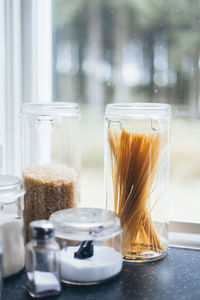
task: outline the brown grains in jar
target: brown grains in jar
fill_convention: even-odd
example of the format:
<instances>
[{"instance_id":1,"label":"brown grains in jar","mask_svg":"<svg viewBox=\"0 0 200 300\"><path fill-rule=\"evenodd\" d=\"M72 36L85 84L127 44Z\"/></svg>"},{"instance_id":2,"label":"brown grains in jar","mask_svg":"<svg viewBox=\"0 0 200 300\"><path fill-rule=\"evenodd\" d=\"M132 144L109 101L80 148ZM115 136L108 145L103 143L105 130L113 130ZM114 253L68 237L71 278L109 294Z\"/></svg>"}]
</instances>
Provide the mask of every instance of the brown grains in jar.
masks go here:
<instances>
[{"instance_id":1,"label":"brown grains in jar","mask_svg":"<svg viewBox=\"0 0 200 300\"><path fill-rule=\"evenodd\" d=\"M26 239L28 239L28 227L30 222L36 220L45 219L49 219L50 215L56 211L61 209L72 208L76 206L78 200L77 181L77 175L74 169L64 165L48 164L47 165L33 166L25 168L23 172L24 186L26 191L25 200L25 211L24 209L25 229Z\"/></svg>"}]
</instances>

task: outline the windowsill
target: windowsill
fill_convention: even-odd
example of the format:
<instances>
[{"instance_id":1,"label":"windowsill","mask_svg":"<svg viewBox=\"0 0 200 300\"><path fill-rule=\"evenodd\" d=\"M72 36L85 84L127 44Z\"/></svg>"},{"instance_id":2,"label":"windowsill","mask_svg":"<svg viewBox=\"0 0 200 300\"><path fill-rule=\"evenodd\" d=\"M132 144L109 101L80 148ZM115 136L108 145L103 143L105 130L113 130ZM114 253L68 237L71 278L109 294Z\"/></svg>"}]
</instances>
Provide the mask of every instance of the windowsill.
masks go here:
<instances>
[{"instance_id":1,"label":"windowsill","mask_svg":"<svg viewBox=\"0 0 200 300\"><path fill-rule=\"evenodd\" d=\"M173 247L189 248L194 249L200 249L200 233L199 235L200 229L200 224L185 222L170 222L169 227L169 245Z\"/></svg>"},{"instance_id":2,"label":"windowsill","mask_svg":"<svg viewBox=\"0 0 200 300\"><path fill-rule=\"evenodd\" d=\"M187 248L191 249L195 249L200 250L200 235L194 234L189 234L177 232L169 232L169 246L174 247Z\"/></svg>"}]
</instances>

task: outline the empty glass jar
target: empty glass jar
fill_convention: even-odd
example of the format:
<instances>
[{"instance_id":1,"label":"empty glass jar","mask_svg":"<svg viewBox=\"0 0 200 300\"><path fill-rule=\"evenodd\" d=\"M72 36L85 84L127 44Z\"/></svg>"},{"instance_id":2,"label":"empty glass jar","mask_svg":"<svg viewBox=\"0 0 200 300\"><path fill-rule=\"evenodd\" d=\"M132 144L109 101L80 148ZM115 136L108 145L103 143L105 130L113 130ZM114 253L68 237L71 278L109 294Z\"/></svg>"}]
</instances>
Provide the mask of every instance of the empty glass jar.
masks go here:
<instances>
[{"instance_id":1,"label":"empty glass jar","mask_svg":"<svg viewBox=\"0 0 200 300\"><path fill-rule=\"evenodd\" d=\"M34 220L48 219L52 213L58 210L67 208L76 207L79 200L79 186L80 164L80 109L78 104L74 103L60 103L56 102L47 104L24 104L21 109L22 135L22 150L23 172L24 186L26 191L25 202L25 217L26 239L28 236L28 227L30 222Z\"/></svg>"},{"instance_id":2,"label":"empty glass jar","mask_svg":"<svg viewBox=\"0 0 200 300\"><path fill-rule=\"evenodd\" d=\"M58 211L51 215L50 219L54 224L56 232L56 238L61 247L60 259L61 261L61 280L66 283L85 285L95 284L109 279L119 274L122 268L121 241L121 228L119 219L115 213L107 210L92 208L74 208Z\"/></svg>"},{"instance_id":3,"label":"empty glass jar","mask_svg":"<svg viewBox=\"0 0 200 300\"><path fill-rule=\"evenodd\" d=\"M123 229L122 240L123 255L125 259L137 262L141 262L158 259L165 256L167 251L168 195L169 159L169 135L170 113L170 106L166 104L148 103L137 103L121 104L107 104L105 115L105 172L106 198L107 208L113 210L119 215Z\"/></svg>"}]
</instances>

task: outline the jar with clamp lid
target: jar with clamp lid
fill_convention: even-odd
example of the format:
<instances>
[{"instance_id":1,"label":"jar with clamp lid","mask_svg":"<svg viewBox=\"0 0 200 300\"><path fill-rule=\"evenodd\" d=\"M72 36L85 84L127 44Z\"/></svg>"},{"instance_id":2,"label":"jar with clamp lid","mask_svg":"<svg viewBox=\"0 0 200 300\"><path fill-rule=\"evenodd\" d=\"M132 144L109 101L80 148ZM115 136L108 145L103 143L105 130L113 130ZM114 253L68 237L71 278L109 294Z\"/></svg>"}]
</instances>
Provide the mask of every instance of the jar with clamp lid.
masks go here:
<instances>
[{"instance_id":1,"label":"jar with clamp lid","mask_svg":"<svg viewBox=\"0 0 200 300\"><path fill-rule=\"evenodd\" d=\"M122 240L122 246L124 259L134 262L142 262L156 260L165 256L167 252L168 233L167 229L168 219L168 189L169 167L169 141L170 107L168 104L156 103L116 103L107 105L105 115L105 183L107 208L113 210L119 215L123 229Z\"/></svg>"},{"instance_id":2,"label":"jar with clamp lid","mask_svg":"<svg viewBox=\"0 0 200 300\"><path fill-rule=\"evenodd\" d=\"M89 285L99 283L109 279L119 274L122 268L121 241L121 227L119 219L115 213L107 210L92 208L74 208L58 211L51 215L50 219L54 224L56 232L56 238L61 247L61 253L60 257L61 265L61 280L66 283L82 285Z\"/></svg>"},{"instance_id":3,"label":"jar with clamp lid","mask_svg":"<svg viewBox=\"0 0 200 300\"><path fill-rule=\"evenodd\" d=\"M22 150L23 171L24 187L26 191L25 202L25 218L26 240L28 236L29 223L34 220L49 219L50 215L57 210L76 207L79 200L80 155L80 108L78 104L74 103L64 103L55 102L47 104L24 104L21 108Z\"/></svg>"}]
</instances>

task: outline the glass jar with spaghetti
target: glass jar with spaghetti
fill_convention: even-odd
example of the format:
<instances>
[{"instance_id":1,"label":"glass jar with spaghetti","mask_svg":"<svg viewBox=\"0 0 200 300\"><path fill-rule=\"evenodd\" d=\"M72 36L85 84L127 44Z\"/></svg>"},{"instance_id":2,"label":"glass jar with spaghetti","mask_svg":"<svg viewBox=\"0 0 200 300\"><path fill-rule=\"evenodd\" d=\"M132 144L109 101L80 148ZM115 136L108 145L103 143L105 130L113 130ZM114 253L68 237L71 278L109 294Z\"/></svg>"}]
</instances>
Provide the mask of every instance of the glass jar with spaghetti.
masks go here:
<instances>
[{"instance_id":1,"label":"glass jar with spaghetti","mask_svg":"<svg viewBox=\"0 0 200 300\"><path fill-rule=\"evenodd\" d=\"M169 132L170 116L171 110L169 104L147 103L117 103L117 104L107 104L105 115L105 168L106 202L107 208L113 210L119 215L123 229L122 242L123 255L124 259L136 262L141 262L155 260L159 259L165 256L167 252L168 234L167 228L168 218L168 213L167 200L168 196L169 158Z\"/></svg>"}]
</instances>

